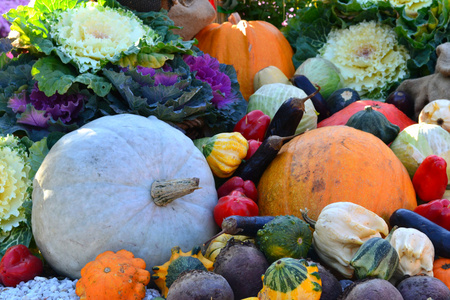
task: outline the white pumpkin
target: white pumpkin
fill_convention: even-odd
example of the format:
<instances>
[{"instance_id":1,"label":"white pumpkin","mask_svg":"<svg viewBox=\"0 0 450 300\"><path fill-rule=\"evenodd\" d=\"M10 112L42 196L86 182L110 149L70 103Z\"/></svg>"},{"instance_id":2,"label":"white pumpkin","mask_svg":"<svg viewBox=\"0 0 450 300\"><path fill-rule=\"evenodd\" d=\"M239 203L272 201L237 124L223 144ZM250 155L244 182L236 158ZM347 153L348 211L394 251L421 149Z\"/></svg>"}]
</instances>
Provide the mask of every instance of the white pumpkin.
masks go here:
<instances>
[{"instance_id":1,"label":"white pumpkin","mask_svg":"<svg viewBox=\"0 0 450 300\"><path fill-rule=\"evenodd\" d=\"M135 115L125 114L103 117L87 124L79 129L65 135L52 147L35 176L33 193L32 228L37 245L49 265L60 274L74 279L80 277L80 271L84 265L106 250L116 251L124 249L145 260L148 270L169 260L172 247L178 246L186 252L206 241L218 231L213 218L213 209L217 202L217 194L212 173L202 153L194 146L193 142L180 131L154 117L147 118ZM155 180L180 179L198 177L200 188L171 202L165 206L156 206L151 195L151 188Z\"/></svg>"}]
</instances>

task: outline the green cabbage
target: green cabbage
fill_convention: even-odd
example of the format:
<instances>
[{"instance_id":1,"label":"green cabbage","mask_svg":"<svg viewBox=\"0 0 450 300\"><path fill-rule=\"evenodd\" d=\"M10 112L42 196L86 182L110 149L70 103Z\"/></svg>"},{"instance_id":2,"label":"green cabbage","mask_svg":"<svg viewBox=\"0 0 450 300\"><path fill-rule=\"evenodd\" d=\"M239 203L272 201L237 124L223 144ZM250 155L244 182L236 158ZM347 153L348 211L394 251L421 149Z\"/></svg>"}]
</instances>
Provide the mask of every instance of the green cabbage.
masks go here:
<instances>
[{"instance_id":1,"label":"green cabbage","mask_svg":"<svg viewBox=\"0 0 450 300\"><path fill-rule=\"evenodd\" d=\"M311 82L316 84L320 86L320 94L326 99L335 91L339 89L344 87L344 80L339 70L334 63L325 58L319 57L312 57L303 62L296 70L295 74L303 75L307 77Z\"/></svg>"},{"instance_id":2,"label":"green cabbage","mask_svg":"<svg viewBox=\"0 0 450 300\"><path fill-rule=\"evenodd\" d=\"M433 154L442 157L448 162L447 169L447 174L450 179L450 133L445 130L440 126L426 123L421 123L408 126L404 130L400 132L396 139L392 143L390 147L406 168L412 178L421 162L428 156Z\"/></svg>"},{"instance_id":3,"label":"green cabbage","mask_svg":"<svg viewBox=\"0 0 450 300\"><path fill-rule=\"evenodd\" d=\"M272 118L283 102L292 97L303 98L307 97L306 93L302 90L294 86L280 83L273 83L264 85L251 95L248 103L247 112L255 110L261 110ZM297 126L296 134L301 133L309 129L313 129L317 127L317 113L311 100L307 100L305 103L305 111L298 127Z\"/></svg>"}]
</instances>

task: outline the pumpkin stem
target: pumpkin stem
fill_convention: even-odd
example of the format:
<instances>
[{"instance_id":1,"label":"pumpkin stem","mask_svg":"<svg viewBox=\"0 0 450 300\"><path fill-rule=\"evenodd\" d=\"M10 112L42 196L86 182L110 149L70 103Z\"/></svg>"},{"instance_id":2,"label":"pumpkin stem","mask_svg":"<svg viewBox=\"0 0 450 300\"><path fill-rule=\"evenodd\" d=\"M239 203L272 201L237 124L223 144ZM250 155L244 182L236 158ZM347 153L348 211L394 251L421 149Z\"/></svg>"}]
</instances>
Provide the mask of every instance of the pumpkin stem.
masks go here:
<instances>
[{"instance_id":1,"label":"pumpkin stem","mask_svg":"<svg viewBox=\"0 0 450 300\"><path fill-rule=\"evenodd\" d=\"M165 206L167 205L176 199L191 193L197 189L199 189L199 178L188 178L168 180L156 180L152 183L151 190L151 196L155 204L159 206Z\"/></svg>"},{"instance_id":2,"label":"pumpkin stem","mask_svg":"<svg viewBox=\"0 0 450 300\"><path fill-rule=\"evenodd\" d=\"M307 208L303 209L300 209L301 213L302 216L306 223L308 223L314 230L315 228L316 221L311 219L312 218L309 218L307 214L308 210Z\"/></svg>"},{"instance_id":3,"label":"pumpkin stem","mask_svg":"<svg viewBox=\"0 0 450 300\"><path fill-rule=\"evenodd\" d=\"M237 25L241 20L241 18L239 14L240 13L235 12L233 13L228 17L228 21L233 25Z\"/></svg>"}]
</instances>

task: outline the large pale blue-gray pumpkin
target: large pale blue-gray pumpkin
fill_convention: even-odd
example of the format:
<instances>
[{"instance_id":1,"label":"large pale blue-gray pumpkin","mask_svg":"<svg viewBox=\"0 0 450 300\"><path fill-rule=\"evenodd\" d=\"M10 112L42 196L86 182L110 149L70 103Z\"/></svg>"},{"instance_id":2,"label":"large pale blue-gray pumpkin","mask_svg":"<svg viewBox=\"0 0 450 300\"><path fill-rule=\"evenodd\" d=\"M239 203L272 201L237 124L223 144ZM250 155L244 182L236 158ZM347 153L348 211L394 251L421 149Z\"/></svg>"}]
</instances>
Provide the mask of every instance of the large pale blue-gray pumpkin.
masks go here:
<instances>
[{"instance_id":1,"label":"large pale blue-gray pumpkin","mask_svg":"<svg viewBox=\"0 0 450 300\"><path fill-rule=\"evenodd\" d=\"M64 136L52 147L35 176L33 196L32 225L35 240L45 259L53 269L62 275L79 279L81 267L106 250L116 251L124 249L145 260L148 270L169 260L172 247L177 246L186 251L207 240L217 232L212 211L218 200L212 173L202 153L194 146L193 142L180 131L154 117L147 118L135 115L124 114L100 118Z\"/></svg>"}]
</instances>

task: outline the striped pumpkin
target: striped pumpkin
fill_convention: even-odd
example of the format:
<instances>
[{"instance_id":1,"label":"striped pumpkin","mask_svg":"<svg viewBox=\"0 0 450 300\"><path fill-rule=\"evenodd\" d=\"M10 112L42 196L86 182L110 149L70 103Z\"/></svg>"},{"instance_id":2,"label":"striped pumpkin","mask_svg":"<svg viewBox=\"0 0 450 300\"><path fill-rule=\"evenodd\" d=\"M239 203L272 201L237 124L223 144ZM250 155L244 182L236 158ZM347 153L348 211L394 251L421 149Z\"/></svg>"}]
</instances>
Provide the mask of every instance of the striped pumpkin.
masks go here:
<instances>
[{"instance_id":1,"label":"striped pumpkin","mask_svg":"<svg viewBox=\"0 0 450 300\"><path fill-rule=\"evenodd\" d=\"M315 263L307 261L304 259L282 258L272 263L263 276L263 288L258 294L258 298L261 300L289 300L293 299L314 300L319 300L322 293L322 282L319 273L318 267Z\"/></svg>"},{"instance_id":2,"label":"striped pumpkin","mask_svg":"<svg viewBox=\"0 0 450 300\"><path fill-rule=\"evenodd\" d=\"M363 243L350 262L350 264L355 270L355 274L358 279L362 279L368 277L375 277L388 280L392 277L399 264L399 257L397 252L394 247L390 244L388 240L377 237L374 237Z\"/></svg>"}]
</instances>

